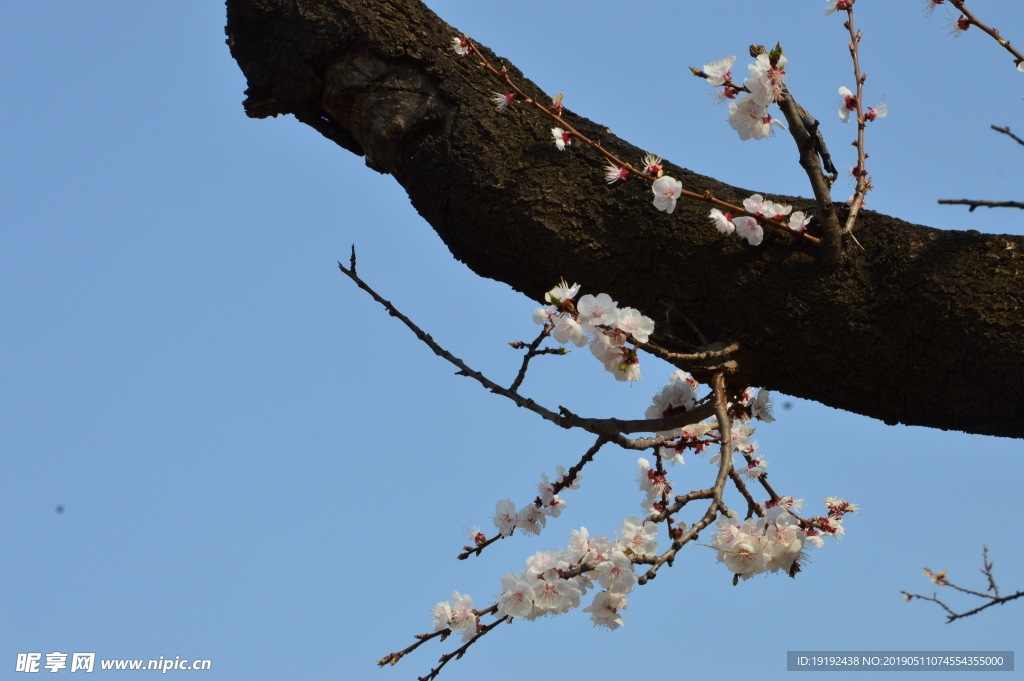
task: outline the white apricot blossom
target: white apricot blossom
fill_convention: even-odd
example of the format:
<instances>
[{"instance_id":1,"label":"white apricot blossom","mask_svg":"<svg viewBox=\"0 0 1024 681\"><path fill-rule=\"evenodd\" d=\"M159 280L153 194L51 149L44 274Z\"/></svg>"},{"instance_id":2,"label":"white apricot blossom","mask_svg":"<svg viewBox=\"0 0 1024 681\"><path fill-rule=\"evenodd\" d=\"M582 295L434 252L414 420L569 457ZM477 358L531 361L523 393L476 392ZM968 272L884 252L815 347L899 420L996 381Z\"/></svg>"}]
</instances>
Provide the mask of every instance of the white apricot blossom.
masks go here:
<instances>
[{"instance_id":1,"label":"white apricot blossom","mask_svg":"<svg viewBox=\"0 0 1024 681\"><path fill-rule=\"evenodd\" d=\"M674 210L678 199L681 195L682 189L682 183L669 176L666 175L659 178L652 183L652 191L655 197L653 203L658 210L671 214Z\"/></svg>"}]
</instances>

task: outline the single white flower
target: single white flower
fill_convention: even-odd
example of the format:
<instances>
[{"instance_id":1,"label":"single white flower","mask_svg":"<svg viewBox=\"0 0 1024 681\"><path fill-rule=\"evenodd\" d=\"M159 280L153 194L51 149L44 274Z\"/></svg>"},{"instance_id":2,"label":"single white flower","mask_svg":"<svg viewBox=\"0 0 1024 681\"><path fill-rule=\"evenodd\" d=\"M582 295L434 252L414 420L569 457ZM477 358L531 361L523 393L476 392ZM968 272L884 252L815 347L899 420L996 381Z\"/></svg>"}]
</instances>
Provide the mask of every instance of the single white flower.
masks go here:
<instances>
[{"instance_id":1,"label":"single white flower","mask_svg":"<svg viewBox=\"0 0 1024 681\"><path fill-rule=\"evenodd\" d=\"M722 86L726 81L731 79L731 75L730 71L736 59L736 56L728 56L703 66L703 71L707 76L708 83L713 86Z\"/></svg>"},{"instance_id":2,"label":"single white flower","mask_svg":"<svg viewBox=\"0 0 1024 681\"><path fill-rule=\"evenodd\" d=\"M849 9L852 3L851 0L828 0L830 6L825 10L824 15L829 15L838 10L843 11Z\"/></svg>"},{"instance_id":3,"label":"single white flower","mask_svg":"<svg viewBox=\"0 0 1024 681\"><path fill-rule=\"evenodd\" d=\"M619 310L615 326L629 334L637 341L642 343L646 343L654 329L655 324L653 320L643 315L636 309L627 307Z\"/></svg>"},{"instance_id":4,"label":"single white flower","mask_svg":"<svg viewBox=\"0 0 1024 681\"><path fill-rule=\"evenodd\" d=\"M888 113L888 107L884 99L875 107L868 107L864 117L868 121L873 121L877 119L886 117Z\"/></svg>"},{"instance_id":5,"label":"single white flower","mask_svg":"<svg viewBox=\"0 0 1024 681\"><path fill-rule=\"evenodd\" d=\"M435 605L431 613L433 617L431 624L434 628L435 632L448 628L452 618L452 612L449 602L442 602Z\"/></svg>"},{"instance_id":6,"label":"single white flower","mask_svg":"<svg viewBox=\"0 0 1024 681\"><path fill-rule=\"evenodd\" d=\"M564 151L566 146L571 145L572 139L571 134L559 127L555 127L551 131L554 138L556 146L560 151Z\"/></svg>"},{"instance_id":7,"label":"single white flower","mask_svg":"<svg viewBox=\"0 0 1024 681\"><path fill-rule=\"evenodd\" d=\"M545 301L557 305L564 304L566 301L574 299L580 289L580 285L575 283L570 287L563 279L558 285L545 294Z\"/></svg>"},{"instance_id":8,"label":"single white flower","mask_svg":"<svg viewBox=\"0 0 1024 681\"><path fill-rule=\"evenodd\" d=\"M509 572L501 579L502 594L499 601L499 610L512 617L527 617L533 608L533 602L536 594L532 586L518 575Z\"/></svg>"},{"instance_id":9,"label":"single white flower","mask_svg":"<svg viewBox=\"0 0 1024 681\"><path fill-rule=\"evenodd\" d=\"M493 517L493 521L501 536L506 537L510 536L516 527L517 516L513 501L509 499L497 501L496 508L496 512Z\"/></svg>"},{"instance_id":10,"label":"single white flower","mask_svg":"<svg viewBox=\"0 0 1024 681\"><path fill-rule=\"evenodd\" d=\"M607 184L612 184L618 181L625 181L628 179L629 171L625 166L619 166L609 163L605 169L605 176Z\"/></svg>"},{"instance_id":11,"label":"single white flower","mask_svg":"<svg viewBox=\"0 0 1024 681\"><path fill-rule=\"evenodd\" d=\"M650 521L644 521L632 515L624 520L620 529L620 537L617 543L619 548L624 552L630 549L634 555L656 555L658 545L655 539L658 533L658 525Z\"/></svg>"},{"instance_id":12,"label":"single white flower","mask_svg":"<svg viewBox=\"0 0 1024 681\"><path fill-rule=\"evenodd\" d=\"M746 239L751 246L757 246L763 241L763 230L756 219L748 216L743 216L732 219L735 226L737 236Z\"/></svg>"},{"instance_id":13,"label":"single white flower","mask_svg":"<svg viewBox=\"0 0 1024 681\"><path fill-rule=\"evenodd\" d=\"M761 459L752 459L750 464L742 465L736 467L736 472L752 480L762 477L766 472L768 462Z\"/></svg>"},{"instance_id":14,"label":"single white flower","mask_svg":"<svg viewBox=\"0 0 1024 681\"><path fill-rule=\"evenodd\" d=\"M760 420L766 423L770 423L774 421L772 410L770 391L762 387L755 396L752 390L748 388L744 393L745 400L744 404L749 410L751 416Z\"/></svg>"},{"instance_id":15,"label":"single white flower","mask_svg":"<svg viewBox=\"0 0 1024 681\"><path fill-rule=\"evenodd\" d=\"M525 532L539 535L546 524L546 517L541 508L534 503L530 502L517 512L515 526Z\"/></svg>"},{"instance_id":16,"label":"single white flower","mask_svg":"<svg viewBox=\"0 0 1024 681\"><path fill-rule=\"evenodd\" d=\"M582 347L588 343L589 339L584 335L583 330L579 322L566 314L555 318L554 325L553 335L557 342L564 344L571 341L578 347Z\"/></svg>"},{"instance_id":17,"label":"single white flower","mask_svg":"<svg viewBox=\"0 0 1024 681\"><path fill-rule=\"evenodd\" d=\"M850 113L856 111L857 105L857 98L848 88L842 86L837 90L842 98L838 111L838 115L843 123L848 123L850 119Z\"/></svg>"},{"instance_id":18,"label":"single white flower","mask_svg":"<svg viewBox=\"0 0 1024 681\"><path fill-rule=\"evenodd\" d=\"M596 626L604 626L614 630L623 624L623 620L616 612L627 607L626 598L621 594L602 591L596 595L591 606L586 607L582 611L591 613L591 617Z\"/></svg>"},{"instance_id":19,"label":"single white flower","mask_svg":"<svg viewBox=\"0 0 1024 681\"><path fill-rule=\"evenodd\" d=\"M515 96L513 92L510 91L503 94L499 93L493 93L492 101L500 112L502 111L515 102Z\"/></svg>"},{"instance_id":20,"label":"single white flower","mask_svg":"<svg viewBox=\"0 0 1024 681\"><path fill-rule=\"evenodd\" d=\"M633 563L625 553L615 549L608 559L597 566L596 570L598 574L597 578L599 584L612 592L623 594L629 593L637 582L638 578L634 571Z\"/></svg>"},{"instance_id":21,"label":"single white flower","mask_svg":"<svg viewBox=\"0 0 1024 681\"><path fill-rule=\"evenodd\" d=\"M608 294L600 293L596 297L589 294L582 296L575 307L579 313L579 320L585 332L592 332L596 327L601 325L610 326L614 325L618 314L617 302L611 299Z\"/></svg>"},{"instance_id":22,"label":"single white flower","mask_svg":"<svg viewBox=\"0 0 1024 681\"><path fill-rule=\"evenodd\" d=\"M758 194L754 194L748 198L743 200L743 206L746 211L755 215L767 215L771 208L774 204L770 201L766 201L762 195Z\"/></svg>"},{"instance_id":23,"label":"single white flower","mask_svg":"<svg viewBox=\"0 0 1024 681\"><path fill-rule=\"evenodd\" d=\"M452 42L454 51L461 56L468 56L471 52L471 46L467 38L460 37L453 37Z\"/></svg>"},{"instance_id":24,"label":"single white flower","mask_svg":"<svg viewBox=\"0 0 1024 681\"><path fill-rule=\"evenodd\" d=\"M802 232L806 230L812 216L806 216L803 212L798 211L791 214L788 224L789 229L796 232Z\"/></svg>"},{"instance_id":25,"label":"single white flower","mask_svg":"<svg viewBox=\"0 0 1024 681\"><path fill-rule=\"evenodd\" d=\"M557 495L552 498L552 500L541 507L541 511L546 515L552 517L559 517L561 513L567 506L566 501L559 499Z\"/></svg>"},{"instance_id":26,"label":"single white flower","mask_svg":"<svg viewBox=\"0 0 1024 681\"><path fill-rule=\"evenodd\" d=\"M754 139L762 139L771 135L773 126L785 127L780 121L771 117L767 111L767 107L758 102L749 94L729 104L730 115L728 120L731 127L737 131L741 140Z\"/></svg>"},{"instance_id":27,"label":"single white flower","mask_svg":"<svg viewBox=\"0 0 1024 681\"><path fill-rule=\"evenodd\" d=\"M534 604L538 609L552 611L560 611L571 600L578 600L581 592L574 582L561 578L558 572L554 569L548 569L543 574L543 579L533 583L535 593Z\"/></svg>"},{"instance_id":28,"label":"single white flower","mask_svg":"<svg viewBox=\"0 0 1024 681\"><path fill-rule=\"evenodd\" d=\"M581 527L580 530L575 530L571 531L567 549L573 557L572 562L579 564L589 550L589 532L585 527Z\"/></svg>"},{"instance_id":29,"label":"single white flower","mask_svg":"<svg viewBox=\"0 0 1024 681\"><path fill-rule=\"evenodd\" d=\"M726 532L720 532L713 535L712 547L719 549L718 556L718 561L723 562L730 571L746 579L767 569L766 558L764 551L768 543L768 539L758 533L753 520L748 520L738 527L730 526Z\"/></svg>"},{"instance_id":30,"label":"single white flower","mask_svg":"<svg viewBox=\"0 0 1024 681\"><path fill-rule=\"evenodd\" d=\"M466 642L475 636L477 631L477 617L473 607L472 599L468 594L463 596L457 591L452 594L451 620L449 624L449 629L454 632L459 631L463 632L463 642Z\"/></svg>"},{"instance_id":31,"label":"single white flower","mask_svg":"<svg viewBox=\"0 0 1024 681\"><path fill-rule=\"evenodd\" d=\"M603 535L598 535L589 540L589 549L584 559L586 563L592 566L598 565L608 559L614 549L614 547L609 538Z\"/></svg>"},{"instance_id":32,"label":"single white flower","mask_svg":"<svg viewBox=\"0 0 1024 681\"><path fill-rule=\"evenodd\" d=\"M654 204L657 209L671 214L674 210L678 199L681 195L682 189L682 183L667 175L661 177L653 182L652 187L652 191L654 195Z\"/></svg>"},{"instance_id":33,"label":"single white flower","mask_svg":"<svg viewBox=\"0 0 1024 681\"><path fill-rule=\"evenodd\" d=\"M549 306L536 308L532 316L534 323L541 325L551 322L551 318L553 314L557 313L557 307L553 305Z\"/></svg>"},{"instance_id":34,"label":"single white flower","mask_svg":"<svg viewBox=\"0 0 1024 681\"><path fill-rule=\"evenodd\" d=\"M663 159L659 156L652 154L646 153L641 162L644 168L644 172L649 175L660 177L662 173L662 165Z\"/></svg>"},{"instance_id":35,"label":"single white flower","mask_svg":"<svg viewBox=\"0 0 1024 681\"><path fill-rule=\"evenodd\" d=\"M766 201L765 209L769 212L764 213L765 216L777 220L781 220L792 211L792 206Z\"/></svg>"},{"instance_id":36,"label":"single white flower","mask_svg":"<svg viewBox=\"0 0 1024 681\"><path fill-rule=\"evenodd\" d=\"M723 213L719 208L714 208L710 210L709 216L715 223L716 228L721 232L725 234L732 234L735 230L735 226L732 221L732 216L728 213Z\"/></svg>"},{"instance_id":37,"label":"single white flower","mask_svg":"<svg viewBox=\"0 0 1024 681\"><path fill-rule=\"evenodd\" d=\"M706 435L713 430L713 426L707 422L701 422L682 427L682 436L690 440L696 440Z\"/></svg>"}]
</instances>

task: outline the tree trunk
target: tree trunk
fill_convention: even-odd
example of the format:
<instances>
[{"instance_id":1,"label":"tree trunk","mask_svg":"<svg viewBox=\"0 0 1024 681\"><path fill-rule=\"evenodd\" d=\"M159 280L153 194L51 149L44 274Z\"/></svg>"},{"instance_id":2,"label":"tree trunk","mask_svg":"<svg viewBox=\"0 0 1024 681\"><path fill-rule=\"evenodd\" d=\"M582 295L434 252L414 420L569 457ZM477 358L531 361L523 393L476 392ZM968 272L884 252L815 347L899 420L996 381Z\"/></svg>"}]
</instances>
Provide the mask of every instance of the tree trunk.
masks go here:
<instances>
[{"instance_id":1,"label":"tree trunk","mask_svg":"<svg viewBox=\"0 0 1024 681\"><path fill-rule=\"evenodd\" d=\"M417 0L228 0L228 43L248 82L245 112L254 119L291 113L343 148L365 157L368 168L393 175L454 255L481 276L497 279L537 300L561 278L582 283L587 292L607 292L622 305L638 308L658 322L658 343L685 353L700 346L687 318L711 341L739 342L737 383L761 386L886 421L1018 438L1024 437L1024 237L941 231L865 210L855 232L865 251L846 245L841 264L827 267L818 248L770 230L758 248L718 233L708 218L707 204L682 200L671 216L654 209L646 181L603 185L604 160L591 150L556 151L547 118L520 105L498 115L488 96L502 87L472 59L457 56L451 46L457 33ZM737 203L752 193L668 164L664 172L682 181L685 188ZM621 158L637 162L643 152L591 122L567 111L564 115L579 130ZM544 102L547 96L508 63L502 61L526 92ZM795 209L814 213L813 200L780 196Z\"/></svg>"}]
</instances>

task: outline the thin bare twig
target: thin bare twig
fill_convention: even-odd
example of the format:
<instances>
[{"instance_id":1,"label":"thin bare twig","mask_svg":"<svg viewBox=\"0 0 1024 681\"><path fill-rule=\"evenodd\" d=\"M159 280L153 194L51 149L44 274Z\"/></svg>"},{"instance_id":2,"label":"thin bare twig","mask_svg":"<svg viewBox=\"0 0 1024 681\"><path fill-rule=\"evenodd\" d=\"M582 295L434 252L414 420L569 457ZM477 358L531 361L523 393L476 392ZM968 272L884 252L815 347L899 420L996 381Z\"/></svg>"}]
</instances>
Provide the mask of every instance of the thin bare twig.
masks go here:
<instances>
[{"instance_id":1,"label":"thin bare twig","mask_svg":"<svg viewBox=\"0 0 1024 681\"><path fill-rule=\"evenodd\" d=\"M1024 139L1022 139L1011 132L1009 126L1003 127L992 125L991 124L991 128L996 131L1007 135L1019 143L1019 144L1024 145Z\"/></svg>"},{"instance_id":2,"label":"thin bare twig","mask_svg":"<svg viewBox=\"0 0 1024 681\"><path fill-rule=\"evenodd\" d=\"M938 204L953 205L970 205L969 212L973 212L977 207L985 207L989 208L1004 207L1024 209L1024 202L1004 201L978 200L961 199L957 200L943 199L945 200L938 200Z\"/></svg>"},{"instance_id":3,"label":"thin bare twig","mask_svg":"<svg viewBox=\"0 0 1024 681\"><path fill-rule=\"evenodd\" d=\"M924 569L925 576L929 578L931 582L941 587L947 586L963 593L987 600L985 604L968 611L960 613L955 612L952 608L934 595L930 597L901 591L905 600L910 601L916 599L934 602L943 608L947 613L947 623L976 614L994 605L1005 603L1024 596L1024 591L1019 591L1008 596L1000 596L998 587L993 574L993 563L989 560L987 546L983 546L983 567L981 571L988 581L988 590L992 592L991 594L984 593L958 586L949 581L946 571L933 572L928 568Z\"/></svg>"},{"instance_id":4,"label":"thin bare twig","mask_svg":"<svg viewBox=\"0 0 1024 681\"><path fill-rule=\"evenodd\" d=\"M953 205L970 205L969 212L973 212L977 207L985 207L989 208L1002 207L1017 208L1024 209L1024 202L984 200L972 200L968 199L954 200L947 199L943 200L938 200L938 204ZM1008 126L1002 127L991 125L992 129L1008 136L1022 145L1024 145L1024 140L1013 134Z\"/></svg>"},{"instance_id":5,"label":"thin bare twig","mask_svg":"<svg viewBox=\"0 0 1024 681\"><path fill-rule=\"evenodd\" d=\"M513 392L517 391L525 378L529 363L532 358L540 354L564 354L563 349L556 349L538 350L539 346L550 333L550 326L545 324L543 330L533 342L528 346L528 350L523 359L521 367L509 390Z\"/></svg>"},{"instance_id":6,"label":"thin bare twig","mask_svg":"<svg viewBox=\"0 0 1024 681\"><path fill-rule=\"evenodd\" d=\"M595 434L608 433L658 432L665 431L699 422L711 415L711 409L706 407L678 413L659 419L644 419L630 420L589 418L579 417L562 406L557 414L515 391L504 388L473 369L439 345L433 338L378 294L351 270L338 262L339 269L387 310L390 315L398 319L435 353L458 368L456 374L472 378L492 392L510 399L518 406L529 410L563 428L569 429L577 427Z\"/></svg>"}]
</instances>

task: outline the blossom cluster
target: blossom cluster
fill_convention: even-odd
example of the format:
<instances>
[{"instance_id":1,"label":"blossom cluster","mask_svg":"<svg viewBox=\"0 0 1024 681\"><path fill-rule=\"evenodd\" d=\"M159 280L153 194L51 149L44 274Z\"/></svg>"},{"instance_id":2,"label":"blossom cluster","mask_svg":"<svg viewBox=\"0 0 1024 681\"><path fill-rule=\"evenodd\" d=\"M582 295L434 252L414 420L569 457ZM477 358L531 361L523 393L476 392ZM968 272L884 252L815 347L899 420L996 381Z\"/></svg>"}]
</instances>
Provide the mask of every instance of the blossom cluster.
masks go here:
<instances>
[{"instance_id":1,"label":"blossom cluster","mask_svg":"<svg viewBox=\"0 0 1024 681\"><path fill-rule=\"evenodd\" d=\"M541 473L542 482L537 485L538 497L517 511L513 500L505 499L497 502L493 522L502 537L510 536L516 529L529 534L539 534L546 525L547 517L558 517L566 507L566 502L560 499L555 492L555 486L560 484L560 489L578 489L583 474L576 472L571 481L566 478L566 469L562 466L557 466L554 482L548 480L547 474Z\"/></svg>"},{"instance_id":2,"label":"blossom cluster","mask_svg":"<svg viewBox=\"0 0 1024 681\"><path fill-rule=\"evenodd\" d=\"M639 581L630 555L647 556L657 553L657 524L630 516L624 520L614 541L603 535L591 537L585 526L571 532L568 545L564 550L538 551L527 559L525 566L519 573L507 573L501 580L501 592L497 605L499 619L520 617L529 620L544 616L561 614L579 606L581 597L597 585L604 587L595 596L590 606L584 608L595 624L613 629L623 625L619 611L627 607L626 596ZM469 640L477 633L479 622L471 597L454 591L451 601L438 603L432 609L434 631L448 630L462 633L464 642Z\"/></svg>"},{"instance_id":3,"label":"blossom cluster","mask_svg":"<svg viewBox=\"0 0 1024 681\"><path fill-rule=\"evenodd\" d=\"M726 57L705 65L703 69L690 68L694 75L705 78L710 85L723 88L717 95L718 102L729 101L729 124L738 134L741 140L766 138L772 134L774 126L785 128L781 121L772 117L768 111L770 105L777 102L783 95L788 59L783 55L779 46L770 53L763 52L756 57L755 63L748 65L749 76L743 82L742 88L733 83L731 69L736 60L735 56ZM741 92L745 94L736 99Z\"/></svg>"},{"instance_id":4,"label":"blossom cluster","mask_svg":"<svg viewBox=\"0 0 1024 681\"><path fill-rule=\"evenodd\" d=\"M792 206L773 203L759 194L755 194L743 201L743 208L754 216L733 217L731 213L724 212L717 208L712 209L709 214L717 229L724 234L736 234L739 238L746 239L753 247L763 242L763 229L757 219L757 216L780 221L789 216L788 227L791 231L798 233L805 231L811 218L800 211L792 212Z\"/></svg>"},{"instance_id":5,"label":"blossom cluster","mask_svg":"<svg viewBox=\"0 0 1024 681\"><path fill-rule=\"evenodd\" d=\"M464 642L469 640L477 634L478 620L476 612L473 608L472 598L468 595L463 596L456 590L452 595L451 602L441 602L436 604L432 610L433 619L431 623L435 632L445 629L449 629L453 632L462 632Z\"/></svg>"},{"instance_id":6,"label":"blossom cluster","mask_svg":"<svg viewBox=\"0 0 1024 681\"><path fill-rule=\"evenodd\" d=\"M590 350L619 381L638 381L641 377L635 343L646 343L654 329L654 322L634 308L619 308L617 303L607 294L583 295L578 302L574 299L581 287L577 284L569 286L564 281L545 294L545 300L549 305L534 310L533 319L536 324L550 325L550 334L561 344L571 342L580 348L589 343ZM633 348L626 345L633 342Z\"/></svg>"},{"instance_id":7,"label":"blossom cluster","mask_svg":"<svg viewBox=\"0 0 1024 681\"><path fill-rule=\"evenodd\" d=\"M800 569L800 560L804 558L803 549L807 543L819 547L821 540L820 536L809 537L806 531L800 528L798 521L788 511L788 507L777 505L766 510L765 516L739 521L734 511L732 516L723 515L716 524L717 531L713 536L712 547L716 549L718 561L724 563L728 570L745 580L759 573L781 571L793 577Z\"/></svg>"},{"instance_id":8,"label":"blossom cluster","mask_svg":"<svg viewBox=\"0 0 1024 681\"><path fill-rule=\"evenodd\" d=\"M572 531L567 548L560 551L540 551L531 556L520 573L508 573L501 580L502 591L497 609L507 617L520 617L531 620L541 616L560 614L579 606L581 596L594 587L594 582L604 588L583 611L590 613L595 624L615 629L623 623L618 611L627 607L625 597L638 581L630 555L653 555L657 550L657 525L631 516L623 521L618 538L614 541L603 535L591 537L585 527ZM573 576L563 576L568 571L579 571Z\"/></svg>"},{"instance_id":9,"label":"blossom cluster","mask_svg":"<svg viewBox=\"0 0 1024 681\"><path fill-rule=\"evenodd\" d=\"M781 571L793 577L801 568L801 561L806 559L804 548L823 548L823 537L827 535L837 539L845 534L843 520L844 514L856 512L858 507L842 499L830 497L825 500L828 516L801 520L792 512L804 506L802 500L795 500L790 497L781 497L777 501L768 503L760 508L762 516L739 521L736 515L722 515L716 525L717 532L713 536L712 545L718 552L718 559L738 578L747 579L759 573Z\"/></svg>"}]
</instances>

